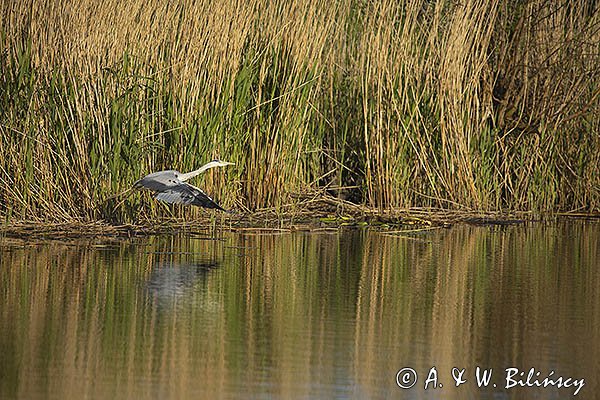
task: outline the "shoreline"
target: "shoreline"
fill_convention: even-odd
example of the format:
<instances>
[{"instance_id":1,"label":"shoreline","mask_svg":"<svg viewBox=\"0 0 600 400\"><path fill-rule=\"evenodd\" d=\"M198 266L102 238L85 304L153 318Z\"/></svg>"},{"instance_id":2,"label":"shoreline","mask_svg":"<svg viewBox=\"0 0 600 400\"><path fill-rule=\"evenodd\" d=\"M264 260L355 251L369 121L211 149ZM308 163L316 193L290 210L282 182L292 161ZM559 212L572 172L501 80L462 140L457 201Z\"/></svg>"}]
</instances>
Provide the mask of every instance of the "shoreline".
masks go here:
<instances>
[{"instance_id":1,"label":"shoreline","mask_svg":"<svg viewBox=\"0 0 600 400\"><path fill-rule=\"evenodd\" d=\"M179 217L168 217L157 220L149 220L126 224L114 224L104 221L5 221L0 227L0 239L41 240L108 239L121 239L183 233L203 236L217 232L231 232L255 234L302 232L313 233L360 229L391 234L406 234L451 227L458 224L497 227L572 220L600 222L600 213L563 212L539 214L531 212L503 212L465 211L417 208L410 209L382 210L370 209L363 206L355 206L353 211L348 208L344 210L298 210L294 212L277 212L273 209L261 210L255 212L222 214L211 213L199 219L189 220Z\"/></svg>"}]
</instances>

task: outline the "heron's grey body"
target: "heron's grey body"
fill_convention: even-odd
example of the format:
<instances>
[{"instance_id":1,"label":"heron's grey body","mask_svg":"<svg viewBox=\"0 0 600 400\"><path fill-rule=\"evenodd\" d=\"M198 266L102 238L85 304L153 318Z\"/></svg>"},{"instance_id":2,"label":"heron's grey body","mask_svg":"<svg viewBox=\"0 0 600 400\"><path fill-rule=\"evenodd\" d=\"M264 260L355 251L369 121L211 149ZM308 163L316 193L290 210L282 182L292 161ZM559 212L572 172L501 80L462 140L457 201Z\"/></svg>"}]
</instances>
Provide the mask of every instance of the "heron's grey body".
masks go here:
<instances>
[{"instance_id":1,"label":"heron's grey body","mask_svg":"<svg viewBox=\"0 0 600 400\"><path fill-rule=\"evenodd\" d=\"M200 189L190 184L186 183L187 180L198 175L211 168L219 166L233 165L233 163L226 162L218 160L213 160L197 170L187 173L181 173L175 170L168 170L152 173L146 176L134 183L134 188L147 188L155 193L154 197L159 200L172 204L194 205L206 208L225 210Z\"/></svg>"}]
</instances>

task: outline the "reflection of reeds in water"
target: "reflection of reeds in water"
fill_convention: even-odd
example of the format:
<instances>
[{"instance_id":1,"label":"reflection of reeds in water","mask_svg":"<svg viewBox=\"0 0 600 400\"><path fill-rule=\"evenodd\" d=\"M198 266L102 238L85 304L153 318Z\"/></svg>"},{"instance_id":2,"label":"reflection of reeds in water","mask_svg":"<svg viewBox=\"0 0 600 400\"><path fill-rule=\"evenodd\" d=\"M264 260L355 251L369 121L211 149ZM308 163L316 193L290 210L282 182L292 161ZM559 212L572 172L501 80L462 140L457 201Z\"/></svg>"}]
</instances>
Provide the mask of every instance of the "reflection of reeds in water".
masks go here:
<instances>
[{"instance_id":1,"label":"reflection of reeds in water","mask_svg":"<svg viewBox=\"0 0 600 400\"><path fill-rule=\"evenodd\" d=\"M417 367L420 374L434 365L451 382L449 371L455 366L467 368L471 376L475 367L502 369L513 366L527 369L534 366L544 374L557 369L568 375L590 378L598 353L588 354L588 345L570 346L576 343L592 343L598 339L600 300L596 289L600 283L600 277L594 266L600 253L598 224L566 225L538 226L531 228L514 227L498 229L464 227L435 235L428 241L372 237L373 243L365 245L375 253L365 255L358 294L355 353L356 366L355 379L367 384L377 377L369 372L382 370L393 372L405 366ZM380 347L398 349L392 358L381 358ZM587 309L574 320L571 313ZM592 378L592 385L600 384Z\"/></svg>"},{"instance_id":2,"label":"reflection of reeds in water","mask_svg":"<svg viewBox=\"0 0 600 400\"><path fill-rule=\"evenodd\" d=\"M186 336L181 337L175 328L175 314L149 306L157 299L145 291L145 285L152 280L158 266L186 264L190 258L203 260L215 256L215 245L209 242L194 242L200 245L191 248L195 256L177 254L177 245L172 255L174 243L161 243L158 254L149 253L144 245L139 247L123 246L96 251L85 246L81 248L60 245L12 251L9 257L3 257L2 269L6 275L2 313L2 328L7 331L5 344L22 357L21 364L12 365L16 384L11 395L26 398L46 397L44 393L61 398L81 398L91 393L93 397L139 397L150 397L167 383L150 378L169 374L173 367L173 359L186 358L183 352L193 348ZM218 294L208 286L205 291L191 292L191 295L206 296L202 304L219 302ZM148 385L138 385L137 377L148 380ZM208 335L205 339L207 344L219 343ZM98 384L105 381L114 382L114 387ZM181 363L177 368L185 371L189 364ZM11 324L14 319L24 322L23 326ZM197 319L191 323L206 325L206 321Z\"/></svg>"},{"instance_id":3,"label":"reflection of reeds in water","mask_svg":"<svg viewBox=\"0 0 600 400\"><path fill-rule=\"evenodd\" d=\"M0 348L3 354L0 396L27 398L43 397L190 398L263 394L280 398L323 397L332 393L375 398L398 394L393 377L402 366L421 368L436 365L440 371L456 366L505 368L509 366L565 369L565 373L584 375L591 387L599 383L583 369L593 370L599 351L584 344L598 339L600 307L600 276L593 268L600 254L598 226L581 224L490 229L465 227L404 239L364 233L323 235L265 235L229 236L226 242L202 241L191 239L157 239L147 245L123 244L111 249L50 245L5 251L0 261ZM163 272L174 273L186 290L173 292L165 303L151 290ZM209 260L221 266L199 273L186 273Z\"/></svg>"}]
</instances>

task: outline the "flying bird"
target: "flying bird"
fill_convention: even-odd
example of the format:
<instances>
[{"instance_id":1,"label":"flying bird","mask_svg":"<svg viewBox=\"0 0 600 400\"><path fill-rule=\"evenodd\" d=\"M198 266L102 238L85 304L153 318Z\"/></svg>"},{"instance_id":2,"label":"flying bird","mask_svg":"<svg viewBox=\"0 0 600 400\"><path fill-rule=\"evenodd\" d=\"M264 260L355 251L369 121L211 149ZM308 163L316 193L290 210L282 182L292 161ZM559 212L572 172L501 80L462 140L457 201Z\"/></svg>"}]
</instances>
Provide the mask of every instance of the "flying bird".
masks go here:
<instances>
[{"instance_id":1,"label":"flying bird","mask_svg":"<svg viewBox=\"0 0 600 400\"><path fill-rule=\"evenodd\" d=\"M217 160L213 160L194 171L186 173L181 173L175 170L169 170L161 171L149 174L134 183L133 187L137 189L145 188L154 192L154 197L159 200L172 204L176 204L193 205L211 209L217 209L222 211L226 211L211 198L199 188L185 182L213 167L220 167L230 165L234 165L234 163Z\"/></svg>"}]
</instances>

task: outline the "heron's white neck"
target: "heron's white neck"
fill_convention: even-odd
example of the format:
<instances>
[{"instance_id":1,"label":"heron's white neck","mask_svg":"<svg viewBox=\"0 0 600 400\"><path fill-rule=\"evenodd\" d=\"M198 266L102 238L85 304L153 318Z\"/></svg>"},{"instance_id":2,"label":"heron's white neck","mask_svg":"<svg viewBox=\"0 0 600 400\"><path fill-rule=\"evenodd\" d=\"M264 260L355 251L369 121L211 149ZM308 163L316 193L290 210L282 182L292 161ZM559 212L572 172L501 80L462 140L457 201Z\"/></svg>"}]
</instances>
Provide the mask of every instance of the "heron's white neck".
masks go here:
<instances>
[{"instance_id":1,"label":"heron's white neck","mask_svg":"<svg viewBox=\"0 0 600 400\"><path fill-rule=\"evenodd\" d=\"M178 179L181 181L186 181L204 172L209 169L214 167L228 165L232 163L224 163L216 161L212 161L202 166L198 169L184 174L179 175Z\"/></svg>"}]
</instances>

